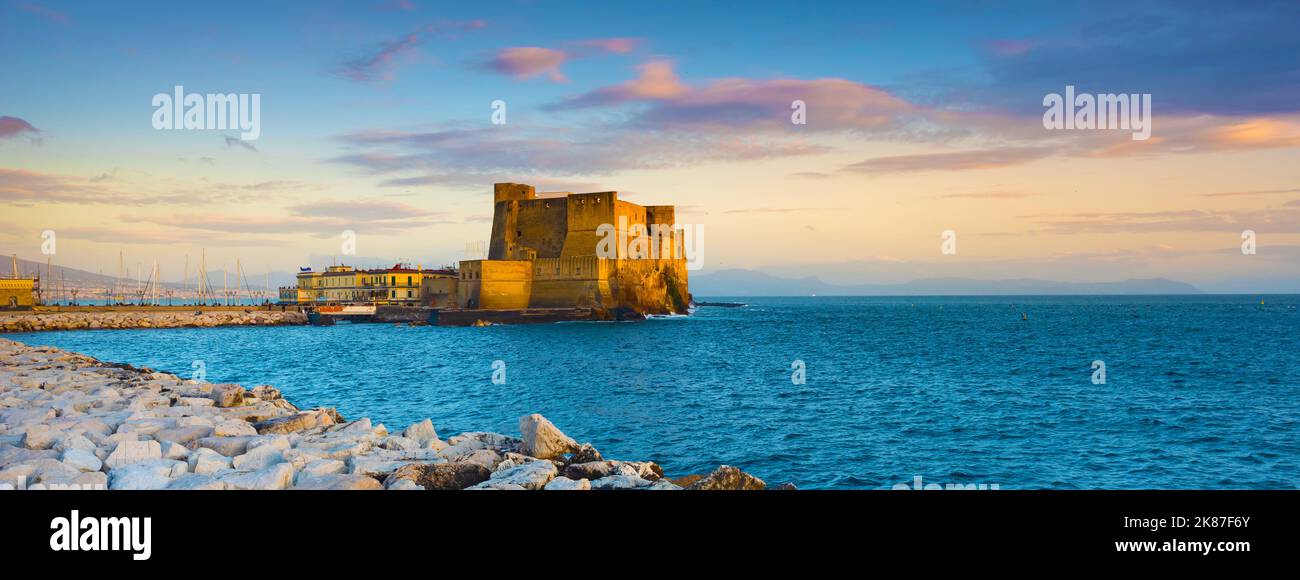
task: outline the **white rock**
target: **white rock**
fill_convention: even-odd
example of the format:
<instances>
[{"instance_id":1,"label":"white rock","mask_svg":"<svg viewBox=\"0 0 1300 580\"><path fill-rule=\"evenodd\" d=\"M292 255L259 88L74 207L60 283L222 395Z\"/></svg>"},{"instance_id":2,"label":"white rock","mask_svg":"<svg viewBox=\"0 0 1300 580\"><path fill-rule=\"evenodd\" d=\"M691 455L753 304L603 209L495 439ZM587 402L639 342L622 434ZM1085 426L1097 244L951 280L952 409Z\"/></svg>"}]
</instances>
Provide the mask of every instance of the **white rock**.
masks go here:
<instances>
[{"instance_id":1,"label":"white rock","mask_svg":"<svg viewBox=\"0 0 1300 580\"><path fill-rule=\"evenodd\" d=\"M285 489L291 485L295 474L289 463L279 463L262 470L251 472L229 472L219 476L219 480L224 482L229 489L260 490Z\"/></svg>"},{"instance_id":2,"label":"white rock","mask_svg":"<svg viewBox=\"0 0 1300 580\"><path fill-rule=\"evenodd\" d=\"M162 459L161 446L157 441L136 441L126 440L118 443L116 447L104 462L111 469L117 469L127 465L143 461Z\"/></svg>"},{"instance_id":3,"label":"white rock","mask_svg":"<svg viewBox=\"0 0 1300 580\"><path fill-rule=\"evenodd\" d=\"M426 443L432 440L437 440L438 436L430 418L423 421L412 424L403 431L403 436L416 441L422 447L427 447Z\"/></svg>"},{"instance_id":4,"label":"white rock","mask_svg":"<svg viewBox=\"0 0 1300 580\"><path fill-rule=\"evenodd\" d=\"M651 482L634 475L612 475L595 480L591 484L591 489L596 490L621 490L636 489L650 486Z\"/></svg>"},{"instance_id":5,"label":"white rock","mask_svg":"<svg viewBox=\"0 0 1300 580\"><path fill-rule=\"evenodd\" d=\"M533 490L540 490L556 476L557 468L550 461L536 461L493 472L489 480L467 489L512 489L519 488Z\"/></svg>"},{"instance_id":6,"label":"white rock","mask_svg":"<svg viewBox=\"0 0 1300 580\"><path fill-rule=\"evenodd\" d=\"M160 459L155 459L137 462L118 468L114 468L109 474L109 488L116 490L138 490L163 489L169 485L173 477L177 477L187 472L187 467L185 463L179 461Z\"/></svg>"},{"instance_id":7,"label":"white rock","mask_svg":"<svg viewBox=\"0 0 1300 580\"><path fill-rule=\"evenodd\" d=\"M576 451L579 447L577 442L563 433L548 420L540 414L531 414L519 418L519 427L523 441L522 453L542 459L549 459L557 457L565 453Z\"/></svg>"},{"instance_id":8,"label":"white rock","mask_svg":"<svg viewBox=\"0 0 1300 580\"><path fill-rule=\"evenodd\" d=\"M260 470L285 461L281 448L273 444L266 444L253 448L250 443L250 449L245 453L233 458L232 465L236 470L245 471L253 471Z\"/></svg>"},{"instance_id":9,"label":"white rock","mask_svg":"<svg viewBox=\"0 0 1300 580\"><path fill-rule=\"evenodd\" d=\"M575 480L564 477L557 477L543 487L544 490L591 490L591 485L588 479L581 479Z\"/></svg>"},{"instance_id":10,"label":"white rock","mask_svg":"<svg viewBox=\"0 0 1300 580\"><path fill-rule=\"evenodd\" d=\"M162 453L164 458L169 459L181 460L183 461L187 459L190 453L190 450L182 445L171 441L168 441L162 444Z\"/></svg>"},{"instance_id":11,"label":"white rock","mask_svg":"<svg viewBox=\"0 0 1300 580\"><path fill-rule=\"evenodd\" d=\"M75 469L85 472L94 472L98 471L102 468L103 462L91 451L80 448L71 448L64 451L61 458L62 462Z\"/></svg>"},{"instance_id":12,"label":"white rock","mask_svg":"<svg viewBox=\"0 0 1300 580\"><path fill-rule=\"evenodd\" d=\"M424 487L409 479L396 479L385 489L392 490L416 490L425 491Z\"/></svg>"},{"instance_id":13,"label":"white rock","mask_svg":"<svg viewBox=\"0 0 1300 580\"><path fill-rule=\"evenodd\" d=\"M305 476L310 477L317 477L327 475L347 473L347 465L342 461L331 459L317 459L306 464L298 474L298 480Z\"/></svg>"},{"instance_id":14,"label":"white rock","mask_svg":"<svg viewBox=\"0 0 1300 580\"><path fill-rule=\"evenodd\" d=\"M258 434L255 428L249 422L238 420L225 420L215 424L213 435L218 437L237 436L254 436Z\"/></svg>"},{"instance_id":15,"label":"white rock","mask_svg":"<svg viewBox=\"0 0 1300 580\"><path fill-rule=\"evenodd\" d=\"M171 490L223 490L228 488L226 482L217 479L211 475L205 474L187 473L173 480L167 485L166 489Z\"/></svg>"},{"instance_id":16,"label":"white rock","mask_svg":"<svg viewBox=\"0 0 1300 580\"><path fill-rule=\"evenodd\" d=\"M217 452L207 448L198 448L191 453L188 458L188 463L191 472L204 475L208 475L231 469L232 467L232 459L224 456Z\"/></svg>"}]
</instances>

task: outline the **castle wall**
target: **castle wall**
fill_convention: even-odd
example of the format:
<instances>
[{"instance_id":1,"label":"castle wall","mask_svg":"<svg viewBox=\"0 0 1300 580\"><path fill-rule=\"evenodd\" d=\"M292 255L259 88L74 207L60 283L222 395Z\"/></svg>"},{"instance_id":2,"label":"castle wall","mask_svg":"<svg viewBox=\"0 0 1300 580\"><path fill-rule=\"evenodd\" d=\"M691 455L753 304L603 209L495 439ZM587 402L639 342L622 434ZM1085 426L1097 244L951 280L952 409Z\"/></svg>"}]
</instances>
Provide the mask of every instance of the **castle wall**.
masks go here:
<instances>
[{"instance_id":1,"label":"castle wall","mask_svg":"<svg viewBox=\"0 0 1300 580\"><path fill-rule=\"evenodd\" d=\"M457 293L462 307L486 309L519 309L526 308L531 294L532 278L532 262L522 261L475 260L461 262L462 279L458 283Z\"/></svg>"},{"instance_id":2,"label":"castle wall","mask_svg":"<svg viewBox=\"0 0 1300 580\"><path fill-rule=\"evenodd\" d=\"M529 305L534 308L582 307L600 306L609 304L611 299L607 278L606 260L591 256L542 259L534 261L532 293Z\"/></svg>"}]
</instances>

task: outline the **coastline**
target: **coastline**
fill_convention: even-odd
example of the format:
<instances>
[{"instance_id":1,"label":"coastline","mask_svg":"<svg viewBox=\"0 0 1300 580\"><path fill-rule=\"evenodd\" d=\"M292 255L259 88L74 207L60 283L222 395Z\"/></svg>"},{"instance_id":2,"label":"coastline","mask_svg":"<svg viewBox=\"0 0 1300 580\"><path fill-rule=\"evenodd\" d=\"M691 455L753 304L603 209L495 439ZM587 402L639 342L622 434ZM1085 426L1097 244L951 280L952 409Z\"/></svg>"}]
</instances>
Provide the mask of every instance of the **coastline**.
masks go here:
<instances>
[{"instance_id":1,"label":"coastline","mask_svg":"<svg viewBox=\"0 0 1300 580\"><path fill-rule=\"evenodd\" d=\"M486 432L465 432L442 441L429 418L394 433L367 418L348 421L331 408L301 409L283 398L275 387L201 383L125 364L105 362L81 354L50 347L34 347L0 337L0 487L8 489L125 489L540 490L680 490L765 489L765 482L733 467L722 466L708 474L669 479L654 462L606 460L591 443L579 444L538 413L520 417L518 436Z\"/></svg>"},{"instance_id":2,"label":"coastline","mask_svg":"<svg viewBox=\"0 0 1300 580\"><path fill-rule=\"evenodd\" d=\"M85 329L179 328L188 327L305 325L308 321L306 313L298 311L262 310L257 307L225 307L221 308L201 307L178 308L174 307L157 308L119 309L104 306L105 310L90 310L78 309L66 311L38 312L27 311L15 312L0 312L0 333Z\"/></svg>"}]
</instances>

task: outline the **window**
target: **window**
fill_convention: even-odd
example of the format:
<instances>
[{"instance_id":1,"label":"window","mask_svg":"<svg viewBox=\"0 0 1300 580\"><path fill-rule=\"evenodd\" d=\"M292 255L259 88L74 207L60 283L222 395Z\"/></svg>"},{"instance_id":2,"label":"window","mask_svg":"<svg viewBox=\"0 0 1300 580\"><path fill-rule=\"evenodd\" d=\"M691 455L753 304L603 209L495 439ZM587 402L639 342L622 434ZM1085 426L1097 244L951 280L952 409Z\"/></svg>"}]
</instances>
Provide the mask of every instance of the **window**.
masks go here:
<instances>
[{"instance_id":1,"label":"window","mask_svg":"<svg viewBox=\"0 0 1300 580\"><path fill-rule=\"evenodd\" d=\"M411 298L413 296L411 290L407 290L407 298Z\"/></svg>"}]
</instances>

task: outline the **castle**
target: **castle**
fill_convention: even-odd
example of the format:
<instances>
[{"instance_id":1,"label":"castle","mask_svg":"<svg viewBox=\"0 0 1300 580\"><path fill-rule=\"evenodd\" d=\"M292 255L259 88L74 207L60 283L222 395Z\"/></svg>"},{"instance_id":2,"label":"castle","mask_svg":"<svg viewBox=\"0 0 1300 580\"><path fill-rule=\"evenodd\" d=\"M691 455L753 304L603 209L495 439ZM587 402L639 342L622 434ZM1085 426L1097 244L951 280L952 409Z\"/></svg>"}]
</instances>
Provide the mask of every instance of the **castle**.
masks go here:
<instances>
[{"instance_id":1,"label":"castle","mask_svg":"<svg viewBox=\"0 0 1300 580\"><path fill-rule=\"evenodd\" d=\"M457 301L462 308L500 310L587 307L608 309L625 308L644 314L685 313L689 299L686 261L683 257L681 231L674 231L675 211L674 206L642 206L619 199L616 192L538 194L533 186L513 183L494 184L494 216L487 259L460 261ZM654 245L654 253L638 252L624 243L610 244L613 231L618 241L638 240ZM652 229L663 235L647 236Z\"/></svg>"}]
</instances>

